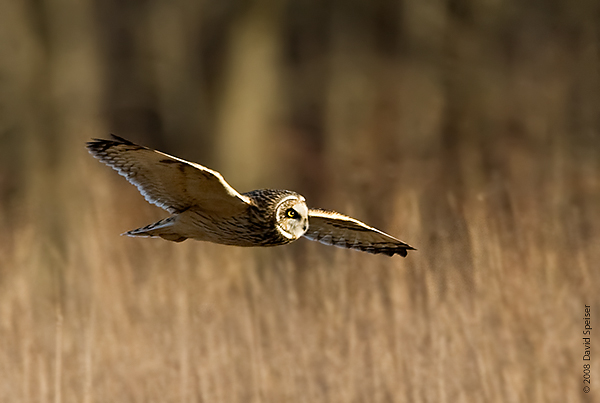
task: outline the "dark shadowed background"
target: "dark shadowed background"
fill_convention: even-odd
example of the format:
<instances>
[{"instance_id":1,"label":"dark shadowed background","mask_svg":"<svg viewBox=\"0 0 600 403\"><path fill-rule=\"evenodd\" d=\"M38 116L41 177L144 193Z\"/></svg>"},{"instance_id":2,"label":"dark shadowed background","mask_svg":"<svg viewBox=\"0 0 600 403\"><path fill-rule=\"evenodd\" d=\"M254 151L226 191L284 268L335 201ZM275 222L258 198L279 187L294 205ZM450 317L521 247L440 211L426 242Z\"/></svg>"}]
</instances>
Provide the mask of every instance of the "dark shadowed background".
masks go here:
<instances>
[{"instance_id":1,"label":"dark shadowed background","mask_svg":"<svg viewBox=\"0 0 600 403\"><path fill-rule=\"evenodd\" d=\"M599 321L600 303L600 5L598 1L359 0L283 1L106 0L0 1L0 402L591 402L600 397ZM178 245L161 240L125 238L118 235L168 215L145 202L134 187L87 154L83 143L93 137L107 138L109 132L219 170L239 192L266 187L292 189L306 196L309 205L352 215L399 237L419 249L405 259L371 255L324 246L304 239L283 248L245 249L188 241ZM592 311L592 361L583 361L584 305ZM583 393L583 364L591 364L591 392Z\"/></svg>"}]
</instances>

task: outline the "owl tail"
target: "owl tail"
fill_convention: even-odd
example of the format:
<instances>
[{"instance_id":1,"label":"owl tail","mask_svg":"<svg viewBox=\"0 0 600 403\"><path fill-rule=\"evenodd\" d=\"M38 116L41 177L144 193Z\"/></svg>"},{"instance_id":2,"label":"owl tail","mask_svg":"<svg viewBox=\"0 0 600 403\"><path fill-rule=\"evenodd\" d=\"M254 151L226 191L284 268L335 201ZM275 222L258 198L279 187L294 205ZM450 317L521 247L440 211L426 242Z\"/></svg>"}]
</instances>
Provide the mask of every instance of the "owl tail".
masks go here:
<instances>
[{"instance_id":1,"label":"owl tail","mask_svg":"<svg viewBox=\"0 0 600 403\"><path fill-rule=\"evenodd\" d=\"M177 216L172 216L140 228L128 231L121 235L125 235L133 237L160 237L167 240L175 242L181 242L187 239L187 237L180 235L175 228L176 220Z\"/></svg>"}]
</instances>

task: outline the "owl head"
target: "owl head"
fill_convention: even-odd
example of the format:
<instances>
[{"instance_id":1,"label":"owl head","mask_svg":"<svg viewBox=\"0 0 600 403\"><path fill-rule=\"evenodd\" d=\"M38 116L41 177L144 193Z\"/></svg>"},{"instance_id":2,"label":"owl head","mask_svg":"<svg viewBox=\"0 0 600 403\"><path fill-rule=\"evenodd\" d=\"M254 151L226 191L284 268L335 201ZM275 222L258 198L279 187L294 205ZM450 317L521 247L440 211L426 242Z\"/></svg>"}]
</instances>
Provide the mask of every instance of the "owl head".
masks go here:
<instances>
[{"instance_id":1,"label":"owl head","mask_svg":"<svg viewBox=\"0 0 600 403\"><path fill-rule=\"evenodd\" d=\"M308 219L308 209L304 197L297 194L293 194L291 195L286 195L279 200L275 211L275 227L281 235L290 240L294 240L300 238L307 231L309 222Z\"/></svg>"}]
</instances>

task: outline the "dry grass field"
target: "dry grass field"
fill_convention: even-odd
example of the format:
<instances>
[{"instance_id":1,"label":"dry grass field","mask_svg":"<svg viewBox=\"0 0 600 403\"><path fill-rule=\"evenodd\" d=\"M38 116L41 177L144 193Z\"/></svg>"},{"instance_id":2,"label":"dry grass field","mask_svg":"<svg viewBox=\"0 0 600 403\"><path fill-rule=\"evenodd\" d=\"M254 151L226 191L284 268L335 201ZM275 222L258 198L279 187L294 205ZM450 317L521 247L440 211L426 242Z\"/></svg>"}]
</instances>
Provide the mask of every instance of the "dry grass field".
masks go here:
<instances>
[{"instance_id":1,"label":"dry grass field","mask_svg":"<svg viewBox=\"0 0 600 403\"><path fill-rule=\"evenodd\" d=\"M600 22L597 1L507 2L450 1L300 2L240 2L154 1L142 2L46 0L40 2L0 1L0 403L174 402L231 403L486 402L600 402L599 314L600 310ZM83 144L92 137L107 137L110 132L217 169L241 192L263 187L289 188L305 195L310 205L350 214L402 239L419 249L403 260L339 249L304 240L281 248L247 249L189 241L177 244L155 239L134 239L118 235L166 216L165 212L146 203L133 186L88 155ZM592 306L591 392L583 393L583 318L585 305Z\"/></svg>"},{"instance_id":2,"label":"dry grass field","mask_svg":"<svg viewBox=\"0 0 600 403\"><path fill-rule=\"evenodd\" d=\"M133 187L85 155L83 148L73 161L72 189L59 200L64 203L55 238L45 237L37 219L16 223L11 231L2 233L0 304L0 402L220 402L571 402L586 401L582 389L582 317L585 303L599 310L600 178L597 155L573 155L568 143L537 147L515 141L508 157L488 172L481 157L491 150L460 148L461 158L450 174L443 163L406 161L398 168L405 187L394 196L385 227L420 248L405 259L375 256L333 248L302 240L291 246L254 250L191 242L175 244L164 241L119 237L119 233L161 215L156 208L146 206ZM592 394L597 396L600 366L592 357Z\"/></svg>"}]
</instances>

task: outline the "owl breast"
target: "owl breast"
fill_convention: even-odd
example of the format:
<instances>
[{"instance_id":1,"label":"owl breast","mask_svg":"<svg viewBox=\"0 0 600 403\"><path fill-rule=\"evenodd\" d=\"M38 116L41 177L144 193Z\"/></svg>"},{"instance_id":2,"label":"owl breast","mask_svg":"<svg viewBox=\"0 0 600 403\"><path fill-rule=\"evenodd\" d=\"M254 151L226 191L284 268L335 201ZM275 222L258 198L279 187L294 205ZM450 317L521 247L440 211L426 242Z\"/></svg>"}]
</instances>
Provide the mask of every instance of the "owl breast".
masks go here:
<instances>
[{"instance_id":1,"label":"owl breast","mask_svg":"<svg viewBox=\"0 0 600 403\"><path fill-rule=\"evenodd\" d=\"M249 206L245 213L225 218L221 215L214 215L209 212L198 210L189 210L180 214L178 220L180 231L184 233L186 237L198 240L236 246L250 247L257 246L273 246L286 244L294 240L285 237L276 229L274 217L267 214L254 206Z\"/></svg>"}]
</instances>

